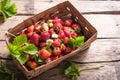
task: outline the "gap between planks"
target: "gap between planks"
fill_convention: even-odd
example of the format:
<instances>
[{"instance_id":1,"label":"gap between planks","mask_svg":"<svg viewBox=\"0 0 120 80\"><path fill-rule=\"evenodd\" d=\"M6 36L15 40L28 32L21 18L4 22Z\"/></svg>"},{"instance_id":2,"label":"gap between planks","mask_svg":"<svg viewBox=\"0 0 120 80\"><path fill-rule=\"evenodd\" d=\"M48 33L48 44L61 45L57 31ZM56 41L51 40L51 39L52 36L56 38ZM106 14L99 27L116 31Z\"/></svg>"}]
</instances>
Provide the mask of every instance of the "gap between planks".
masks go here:
<instances>
[{"instance_id":1,"label":"gap between planks","mask_svg":"<svg viewBox=\"0 0 120 80\"><path fill-rule=\"evenodd\" d=\"M97 29L98 33L98 38L103 39L108 39L106 38L110 39L115 38L117 39L118 38L119 40L120 36L120 22L119 18L120 20L120 15L112 15L98 14L91 14L89 15L87 14L82 15ZM5 31L6 31L11 28L13 28L13 27L21 22L26 19L32 16L14 16L10 18L5 22L3 23L4 22L0 21L0 29L1 33L0 36L0 40L5 40L4 34L5 36Z\"/></svg>"}]
</instances>

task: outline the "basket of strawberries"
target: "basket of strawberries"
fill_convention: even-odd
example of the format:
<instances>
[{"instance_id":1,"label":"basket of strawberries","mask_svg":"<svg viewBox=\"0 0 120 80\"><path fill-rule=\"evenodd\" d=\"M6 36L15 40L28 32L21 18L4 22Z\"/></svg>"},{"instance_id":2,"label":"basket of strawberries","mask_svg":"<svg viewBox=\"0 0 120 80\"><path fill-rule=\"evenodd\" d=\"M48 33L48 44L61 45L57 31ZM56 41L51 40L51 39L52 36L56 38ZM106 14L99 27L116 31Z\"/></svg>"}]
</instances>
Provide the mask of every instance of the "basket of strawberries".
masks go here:
<instances>
[{"instance_id":1,"label":"basket of strawberries","mask_svg":"<svg viewBox=\"0 0 120 80\"><path fill-rule=\"evenodd\" d=\"M78 53L88 48L92 42L96 39L97 33L96 29L85 19L69 1L65 1L65 2L59 4L51 8L33 16L19 24L13 28L8 30L8 31L6 34L6 41L9 52L13 58L14 61L20 69L21 69L28 79L32 78L51 68L52 68L58 64L65 59L77 54Z\"/></svg>"}]
</instances>

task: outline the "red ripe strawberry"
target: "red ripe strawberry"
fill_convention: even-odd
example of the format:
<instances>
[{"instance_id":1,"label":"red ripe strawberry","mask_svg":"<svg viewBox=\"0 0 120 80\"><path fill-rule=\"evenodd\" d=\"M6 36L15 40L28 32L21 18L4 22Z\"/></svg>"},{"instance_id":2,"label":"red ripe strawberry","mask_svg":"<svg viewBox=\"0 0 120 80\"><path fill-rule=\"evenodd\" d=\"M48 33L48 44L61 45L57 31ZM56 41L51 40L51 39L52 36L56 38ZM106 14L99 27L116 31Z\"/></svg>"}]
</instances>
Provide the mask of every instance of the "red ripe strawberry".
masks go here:
<instances>
[{"instance_id":1,"label":"red ripe strawberry","mask_svg":"<svg viewBox=\"0 0 120 80\"><path fill-rule=\"evenodd\" d=\"M57 47L59 47L61 44L60 40L56 39L55 39L52 44L52 46Z\"/></svg>"},{"instance_id":2,"label":"red ripe strawberry","mask_svg":"<svg viewBox=\"0 0 120 80\"><path fill-rule=\"evenodd\" d=\"M61 44L60 49L61 47L61 51L65 51L66 50L66 46L63 44Z\"/></svg>"},{"instance_id":3,"label":"red ripe strawberry","mask_svg":"<svg viewBox=\"0 0 120 80\"><path fill-rule=\"evenodd\" d=\"M74 24L71 26L72 28L73 29L77 32L79 33L80 31L80 26L78 24Z\"/></svg>"},{"instance_id":4,"label":"red ripe strawberry","mask_svg":"<svg viewBox=\"0 0 120 80\"><path fill-rule=\"evenodd\" d=\"M71 33L72 38L74 38L74 40L77 36L77 34L78 33L75 32Z\"/></svg>"},{"instance_id":5,"label":"red ripe strawberry","mask_svg":"<svg viewBox=\"0 0 120 80\"><path fill-rule=\"evenodd\" d=\"M51 36L54 32L55 33L53 28L48 31L50 34Z\"/></svg>"},{"instance_id":6,"label":"red ripe strawberry","mask_svg":"<svg viewBox=\"0 0 120 80\"><path fill-rule=\"evenodd\" d=\"M63 26L62 25L60 22L58 22L54 24L54 30L57 32L59 32Z\"/></svg>"},{"instance_id":7,"label":"red ripe strawberry","mask_svg":"<svg viewBox=\"0 0 120 80\"><path fill-rule=\"evenodd\" d=\"M42 32L41 34L41 38L44 42L45 41L50 38L50 34L47 30L46 32Z\"/></svg>"},{"instance_id":8,"label":"red ripe strawberry","mask_svg":"<svg viewBox=\"0 0 120 80\"><path fill-rule=\"evenodd\" d=\"M48 24L47 23L43 23L41 27L41 31L48 31L49 29Z\"/></svg>"},{"instance_id":9,"label":"red ripe strawberry","mask_svg":"<svg viewBox=\"0 0 120 80\"><path fill-rule=\"evenodd\" d=\"M34 31L34 26L33 25L27 28L27 32L30 33Z\"/></svg>"},{"instance_id":10,"label":"red ripe strawberry","mask_svg":"<svg viewBox=\"0 0 120 80\"><path fill-rule=\"evenodd\" d=\"M27 64L31 69L33 69L37 67L39 65L34 61L28 61Z\"/></svg>"},{"instance_id":11,"label":"red ripe strawberry","mask_svg":"<svg viewBox=\"0 0 120 80\"><path fill-rule=\"evenodd\" d=\"M38 33L33 33L31 37L31 42L35 44L37 46L38 46L40 38L40 35L36 34Z\"/></svg>"},{"instance_id":12,"label":"red ripe strawberry","mask_svg":"<svg viewBox=\"0 0 120 80\"><path fill-rule=\"evenodd\" d=\"M69 39L70 38L66 37L64 39L64 44L68 44L69 43Z\"/></svg>"},{"instance_id":13,"label":"red ripe strawberry","mask_svg":"<svg viewBox=\"0 0 120 80\"><path fill-rule=\"evenodd\" d=\"M68 19L66 20L65 20L64 24L67 26L71 26L72 24L72 19Z\"/></svg>"},{"instance_id":14,"label":"red ripe strawberry","mask_svg":"<svg viewBox=\"0 0 120 80\"><path fill-rule=\"evenodd\" d=\"M34 32L29 32L31 33L27 33L27 37L30 38L31 38L31 37L33 33Z\"/></svg>"},{"instance_id":15,"label":"red ripe strawberry","mask_svg":"<svg viewBox=\"0 0 120 80\"><path fill-rule=\"evenodd\" d=\"M35 32L40 32L40 30L41 26L39 24L35 24L34 27Z\"/></svg>"},{"instance_id":16,"label":"red ripe strawberry","mask_svg":"<svg viewBox=\"0 0 120 80\"><path fill-rule=\"evenodd\" d=\"M53 23L59 23L59 21L62 25L63 21L59 18L57 17L59 16L55 16L53 20Z\"/></svg>"},{"instance_id":17,"label":"red ripe strawberry","mask_svg":"<svg viewBox=\"0 0 120 80\"><path fill-rule=\"evenodd\" d=\"M69 27L63 27L62 30L69 30Z\"/></svg>"},{"instance_id":18,"label":"red ripe strawberry","mask_svg":"<svg viewBox=\"0 0 120 80\"><path fill-rule=\"evenodd\" d=\"M41 42L39 46L42 48L46 46L46 42Z\"/></svg>"},{"instance_id":19,"label":"red ripe strawberry","mask_svg":"<svg viewBox=\"0 0 120 80\"><path fill-rule=\"evenodd\" d=\"M52 54L48 51L44 49L41 49L39 52L42 59L46 59L50 57L51 55Z\"/></svg>"},{"instance_id":20,"label":"red ripe strawberry","mask_svg":"<svg viewBox=\"0 0 120 80\"><path fill-rule=\"evenodd\" d=\"M20 30L20 35L26 34L24 33L26 32L22 30L21 32Z\"/></svg>"},{"instance_id":21,"label":"red ripe strawberry","mask_svg":"<svg viewBox=\"0 0 120 80\"><path fill-rule=\"evenodd\" d=\"M69 53L73 51L70 47L67 47L65 53Z\"/></svg>"},{"instance_id":22,"label":"red ripe strawberry","mask_svg":"<svg viewBox=\"0 0 120 80\"><path fill-rule=\"evenodd\" d=\"M65 35L68 37L72 36L71 35L70 31L66 30L64 30Z\"/></svg>"},{"instance_id":23,"label":"red ripe strawberry","mask_svg":"<svg viewBox=\"0 0 120 80\"><path fill-rule=\"evenodd\" d=\"M56 56L59 56L61 53L61 49L58 47L54 47L52 54Z\"/></svg>"},{"instance_id":24,"label":"red ripe strawberry","mask_svg":"<svg viewBox=\"0 0 120 80\"><path fill-rule=\"evenodd\" d=\"M64 31L62 30L60 30L58 34L58 36L60 39L64 39L66 37Z\"/></svg>"}]
</instances>

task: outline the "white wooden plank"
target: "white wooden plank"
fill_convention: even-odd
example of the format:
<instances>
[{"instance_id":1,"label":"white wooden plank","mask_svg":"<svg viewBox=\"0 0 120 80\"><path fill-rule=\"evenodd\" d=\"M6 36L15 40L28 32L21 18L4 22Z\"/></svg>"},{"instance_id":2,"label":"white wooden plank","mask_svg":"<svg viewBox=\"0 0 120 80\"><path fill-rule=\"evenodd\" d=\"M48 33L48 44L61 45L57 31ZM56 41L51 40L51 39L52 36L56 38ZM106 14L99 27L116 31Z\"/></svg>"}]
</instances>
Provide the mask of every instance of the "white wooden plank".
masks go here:
<instances>
[{"instance_id":1,"label":"white wooden plank","mask_svg":"<svg viewBox=\"0 0 120 80\"><path fill-rule=\"evenodd\" d=\"M113 11L117 11L116 13L120 13L120 5L119 7L120 1L85 1L73 0L69 0L80 12L85 13L97 12L100 13L98 12L102 13L101 12L105 13L107 12L114 13ZM25 1L21 0L15 0L15 4L16 4L18 10L18 14L35 14L43 11L51 7L56 5L61 2L66 1L64 0L54 0L49 2L49 1L44 2L40 0L23 0Z\"/></svg>"},{"instance_id":2,"label":"white wooden plank","mask_svg":"<svg viewBox=\"0 0 120 80\"><path fill-rule=\"evenodd\" d=\"M82 15L97 29L98 33L98 38L120 38L120 34L119 36L120 32L120 22L119 18L120 20L120 15L108 15L98 14L94 15L90 14L92 15ZM5 22L4 23L0 22L0 29L1 33L0 36L0 40L5 40L4 36L5 32L6 31L10 28L12 28L16 25L29 17L31 16L15 16L10 18Z\"/></svg>"},{"instance_id":3,"label":"white wooden plank","mask_svg":"<svg viewBox=\"0 0 120 80\"><path fill-rule=\"evenodd\" d=\"M98 61L99 62L104 61L102 62L106 61L119 60L120 60L120 55L119 57L120 51L120 39L97 39L96 41L92 43L90 47L86 50L82 52L81 52L75 56L70 58L70 60L72 60L78 62L97 62Z\"/></svg>"}]
</instances>

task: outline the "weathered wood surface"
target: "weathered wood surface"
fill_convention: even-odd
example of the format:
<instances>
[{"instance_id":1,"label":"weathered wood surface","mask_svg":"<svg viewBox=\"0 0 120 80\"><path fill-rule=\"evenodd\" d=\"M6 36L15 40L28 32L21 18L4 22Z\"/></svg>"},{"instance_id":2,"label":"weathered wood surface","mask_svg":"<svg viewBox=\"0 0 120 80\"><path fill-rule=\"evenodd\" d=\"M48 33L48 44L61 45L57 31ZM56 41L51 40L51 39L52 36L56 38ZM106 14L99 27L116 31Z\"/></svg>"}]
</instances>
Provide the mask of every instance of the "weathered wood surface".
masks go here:
<instances>
[{"instance_id":1,"label":"weathered wood surface","mask_svg":"<svg viewBox=\"0 0 120 80\"><path fill-rule=\"evenodd\" d=\"M120 80L118 79L117 78L118 75L116 73L116 68L115 68L117 63L109 62L111 63L100 63L84 64L78 64L79 68L91 67L96 66L102 66L100 65L105 66L99 69L90 70L84 71L80 73L81 76L76 78L78 79L76 80L99 80L97 79L102 80ZM62 62L62 63L55 67L45 72L39 76L35 78L31 79L32 80L69 80L68 78L61 74L61 72L65 65L65 62ZM23 74L12 61L7 61L6 63L11 70L17 74L15 76L16 80L27 80ZM15 67L17 68L14 68Z\"/></svg>"},{"instance_id":2,"label":"weathered wood surface","mask_svg":"<svg viewBox=\"0 0 120 80\"><path fill-rule=\"evenodd\" d=\"M108 15L94 14L90 15L86 14L88 15L82 15L97 29L98 33L98 38L120 38L120 22L119 18L120 20L120 15ZM0 28L1 32L0 36L0 40L5 40L4 36L5 32L6 31L10 28L12 28L16 25L29 17L31 16L15 16L10 18L5 22L4 23L0 22Z\"/></svg>"},{"instance_id":3,"label":"weathered wood surface","mask_svg":"<svg viewBox=\"0 0 120 80\"><path fill-rule=\"evenodd\" d=\"M83 15L98 31L98 39L94 42L91 45L88 49L82 52L71 58L67 59L67 60L71 60L75 62L79 65L79 69L80 68L88 66L93 66L102 65L105 67L96 70L92 70L86 71L81 72L81 76L76 79L79 80L120 80L120 5L120 1L93 1L89 1L74 0L70 0L72 3ZM41 12L48 8L57 4L60 2L65 1L63 0L19 0L15 0L18 10L18 15L10 18L5 22L3 23L0 19L0 60L4 60L4 62L15 74L15 76L16 80L27 80L23 74L12 61L11 58L8 54L6 47L4 35L5 31L15 26L16 25L34 14ZM35 78L31 79L34 80L70 80L65 77L66 76L61 75L61 69L65 66L65 62L63 62L57 66L56 67L45 72L39 76ZM1 20L1 15L0 18Z\"/></svg>"},{"instance_id":4,"label":"weathered wood surface","mask_svg":"<svg viewBox=\"0 0 120 80\"><path fill-rule=\"evenodd\" d=\"M86 50L71 58L72 61L81 62L93 62L102 61L106 61L119 60L120 58L120 39L97 39L96 41L91 44L90 48L89 48ZM7 51L5 41L0 41L0 48L1 48L0 52L0 56L4 58L8 58L9 56L7 55L9 55Z\"/></svg>"},{"instance_id":5,"label":"weathered wood surface","mask_svg":"<svg viewBox=\"0 0 120 80\"><path fill-rule=\"evenodd\" d=\"M115 2L117 1L85 1L73 0L69 0L80 12L88 14L89 13L106 13L111 14L109 13L114 14L120 14L120 5L119 7L120 1ZM65 1L66 0L61 0L45 1L43 2L40 0L35 1L37 0L24 0L26 1L19 0L15 0L15 2L17 6L18 10L18 14L35 14L45 10L61 2Z\"/></svg>"}]
</instances>

